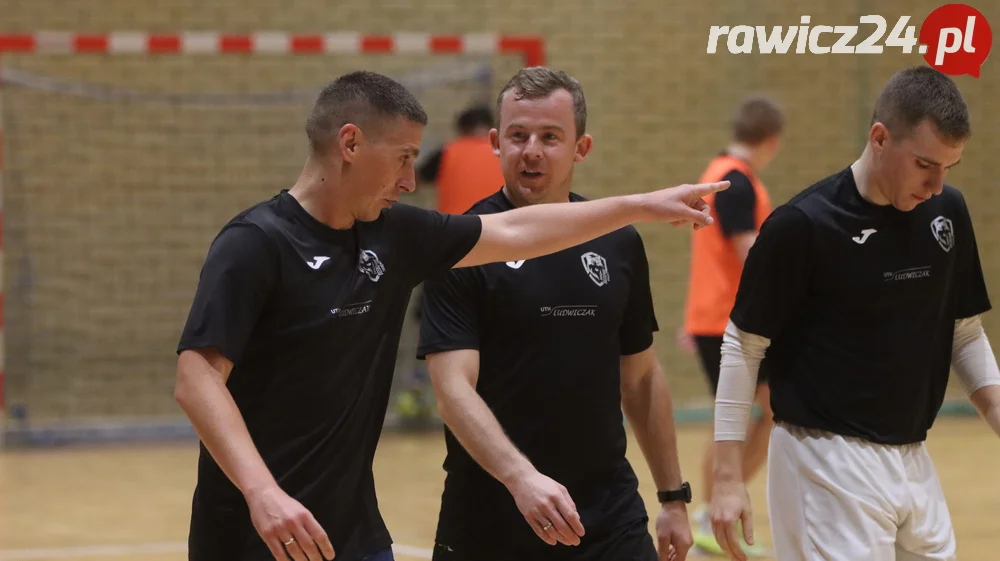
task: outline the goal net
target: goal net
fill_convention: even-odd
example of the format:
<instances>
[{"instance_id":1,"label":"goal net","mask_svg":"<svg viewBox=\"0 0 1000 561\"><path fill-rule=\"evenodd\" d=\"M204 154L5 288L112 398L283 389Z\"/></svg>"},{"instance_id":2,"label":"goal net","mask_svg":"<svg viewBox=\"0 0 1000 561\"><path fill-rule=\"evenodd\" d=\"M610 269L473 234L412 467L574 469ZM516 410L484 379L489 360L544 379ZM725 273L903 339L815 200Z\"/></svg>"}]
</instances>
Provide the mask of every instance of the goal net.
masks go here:
<instances>
[{"instance_id":1,"label":"goal net","mask_svg":"<svg viewBox=\"0 0 1000 561\"><path fill-rule=\"evenodd\" d=\"M292 184L306 157L304 120L317 92L331 77L356 69L368 69L396 77L416 94L430 115L422 150L426 155L454 136L456 114L476 103L491 103L501 84L526 62L522 57L493 53L355 53L271 56L256 53L159 56L75 53L71 56L47 56L34 52L5 55L0 69L3 138L4 362L7 441L41 444L75 440L148 439L161 436L194 434L173 400L176 345L209 243L224 223L242 209ZM397 388L412 389L421 365L414 359L416 320L408 319L399 352L390 420L414 415L413 403L398 398ZM406 202L430 207L434 191L425 188Z\"/></svg>"}]
</instances>

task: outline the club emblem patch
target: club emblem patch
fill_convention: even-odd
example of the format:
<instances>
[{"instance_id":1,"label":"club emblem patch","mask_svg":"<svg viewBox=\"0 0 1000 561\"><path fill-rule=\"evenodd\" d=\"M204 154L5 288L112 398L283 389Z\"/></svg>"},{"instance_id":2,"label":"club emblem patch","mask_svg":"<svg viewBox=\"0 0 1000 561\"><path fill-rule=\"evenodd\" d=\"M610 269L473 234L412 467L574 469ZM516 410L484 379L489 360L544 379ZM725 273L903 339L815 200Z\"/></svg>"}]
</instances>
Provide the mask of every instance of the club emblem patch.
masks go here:
<instances>
[{"instance_id":1,"label":"club emblem patch","mask_svg":"<svg viewBox=\"0 0 1000 561\"><path fill-rule=\"evenodd\" d=\"M939 216L931 222L931 229L934 236L942 249L947 253L954 247L955 239L953 224L951 220L943 216Z\"/></svg>"},{"instance_id":2,"label":"club emblem patch","mask_svg":"<svg viewBox=\"0 0 1000 561\"><path fill-rule=\"evenodd\" d=\"M603 257L593 252L586 252L581 257L583 266L591 280L598 286L605 286L610 280L609 272L606 261Z\"/></svg>"},{"instance_id":3,"label":"club emblem patch","mask_svg":"<svg viewBox=\"0 0 1000 561\"><path fill-rule=\"evenodd\" d=\"M375 253L370 250L362 250L359 256L358 269L362 273L366 274L371 281L377 282L385 272L385 268Z\"/></svg>"}]
</instances>

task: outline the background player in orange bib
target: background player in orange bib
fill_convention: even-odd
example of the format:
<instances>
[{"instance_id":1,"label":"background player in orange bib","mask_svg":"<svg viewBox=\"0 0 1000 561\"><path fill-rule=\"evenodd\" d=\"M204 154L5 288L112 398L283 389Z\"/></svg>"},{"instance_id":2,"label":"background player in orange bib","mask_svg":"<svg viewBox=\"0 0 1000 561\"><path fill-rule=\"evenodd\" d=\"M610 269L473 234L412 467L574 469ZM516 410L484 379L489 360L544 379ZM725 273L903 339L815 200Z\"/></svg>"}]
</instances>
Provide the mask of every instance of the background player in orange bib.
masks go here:
<instances>
[{"instance_id":1,"label":"background player in orange bib","mask_svg":"<svg viewBox=\"0 0 1000 561\"><path fill-rule=\"evenodd\" d=\"M732 123L732 141L725 151L711 161L701 177L702 181L726 180L731 182L730 189L706 198L717 224L695 232L692 238L690 274L683 329L680 338L681 346L697 353L714 395L718 387L723 334L735 299L745 259L765 218L771 213L772 205L766 188L757 176L777 154L784 125L784 112L773 100L760 96L750 96L739 105ZM772 424L765 370L760 377L756 401L763 414L749 429L742 472L749 478L760 468L766 457L769 434ZM704 456L702 503L695 511L694 537L696 546L707 552L723 554L713 535L707 505L712 493L712 448L709 443ZM742 544L749 554L764 554L755 548Z\"/></svg>"}]
</instances>

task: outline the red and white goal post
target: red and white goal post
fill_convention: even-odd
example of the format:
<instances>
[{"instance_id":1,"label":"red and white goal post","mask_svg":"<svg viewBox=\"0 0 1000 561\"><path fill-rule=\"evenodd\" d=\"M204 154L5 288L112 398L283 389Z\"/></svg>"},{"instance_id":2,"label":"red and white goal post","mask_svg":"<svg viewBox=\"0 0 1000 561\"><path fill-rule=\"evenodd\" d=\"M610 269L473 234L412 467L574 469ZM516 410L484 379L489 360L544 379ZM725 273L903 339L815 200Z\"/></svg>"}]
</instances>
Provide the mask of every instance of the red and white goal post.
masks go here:
<instances>
[{"instance_id":1,"label":"red and white goal post","mask_svg":"<svg viewBox=\"0 0 1000 561\"><path fill-rule=\"evenodd\" d=\"M296 157L307 99L337 73L337 60L349 60L348 67L411 75L428 100L442 106L432 117L442 137L453 128L453 117L473 95L455 60L505 61L500 86L516 68L545 64L544 42L540 37L491 34L440 35L417 33L370 34L349 32L302 34L269 31L238 33L199 31L168 33L117 31L106 33L45 32L0 34L0 271L5 282L0 288L0 423L9 418L16 375L18 397L53 421L40 428L19 420L0 425L0 435L41 444L77 440L142 438L171 431L156 422L102 423L108 419L141 419L175 413L170 395L172 348L190 296L191 270L202 257L224 214L275 189L301 166ZM302 65L281 84L266 83L286 65ZM193 144L202 159L181 159L179 144ZM201 72L204 91L186 85L186 72ZM210 214L204 214L216 197L231 197ZM432 61L453 71L430 70ZM191 200L181 212L177 200ZM249 84L264 93L246 93ZM274 171L273 161L289 162Z\"/></svg>"}]
</instances>

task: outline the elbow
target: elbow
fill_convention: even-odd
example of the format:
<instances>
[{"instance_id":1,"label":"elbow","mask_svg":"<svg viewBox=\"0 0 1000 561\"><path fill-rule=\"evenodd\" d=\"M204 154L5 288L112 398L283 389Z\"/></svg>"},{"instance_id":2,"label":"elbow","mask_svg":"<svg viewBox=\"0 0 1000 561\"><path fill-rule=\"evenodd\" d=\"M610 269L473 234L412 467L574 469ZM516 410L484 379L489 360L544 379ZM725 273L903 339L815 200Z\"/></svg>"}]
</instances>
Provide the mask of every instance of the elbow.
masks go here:
<instances>
[{"instance_id":1,"label":"elbow","mask_svg":"<svg viewBox=\"0 0 1000 561\"><path fill-rule=\"evenodd\" d=\"M190 393L190 380L182 360L179 360L175 379L173 396L174 400L182 410L186 410L186 406L188 402Z\"/></svg>"},{"instance_id":2,"label":"elbow","mask_svg":"<svg viewBox=\"0 0 1000 561\"><path fill-rule=\"evenodd\" d=\"M971 402L980 415L985 416L989 415L990 411L1000 408L1000 380L994 380L986 385L973 391L969 397Z\"/></svg>"},{"instance_id":3,"label":"elbow","mask_svg":"<svg viewBox=\"0 0 1000 561\"><path fill-rule=\"evenodd\" d=\"M470 385L450 381L444 384L436 383L434 388L437 413L443 423L450 428L461 421L461 416L469 409L469 400L476 396L476 390Z\"/></svg>"},{"instance_id":4,"label":"elbow","mask_svg":"<svg viewBox=\"0 0 1000 561\"><path fill-rule=\"evenodd\" d=\"M446 392L439 392L436 396L436 405L438 416L445 425L449 427L453 426L455 418L455 413L458 406L454 397L450 394Z\"/></svg>"},{"instance_id":5,"label":"elbow","mask_svg":"<svg viewBox=\"0 0 1000 561\"><path fill-rule=\"evenodd\" d=\"M191 363L191 358L186 351L178 357L173 396L174 400L183 411L188 412L194 395L197 391L196 382L194 374L195 369Z\"/></svg>"},{"instance_id":6,"label":"elbow","mask_svg":"<svg viewBox=\"0 0 1000 561\"><path fill-rule=\"evenodd\" d=\"M436 398L436 407L437 413L439 417L446 425L450 425L450 409L445 399L444 399L439 394Z\"/></svg>"}]
</instances>

